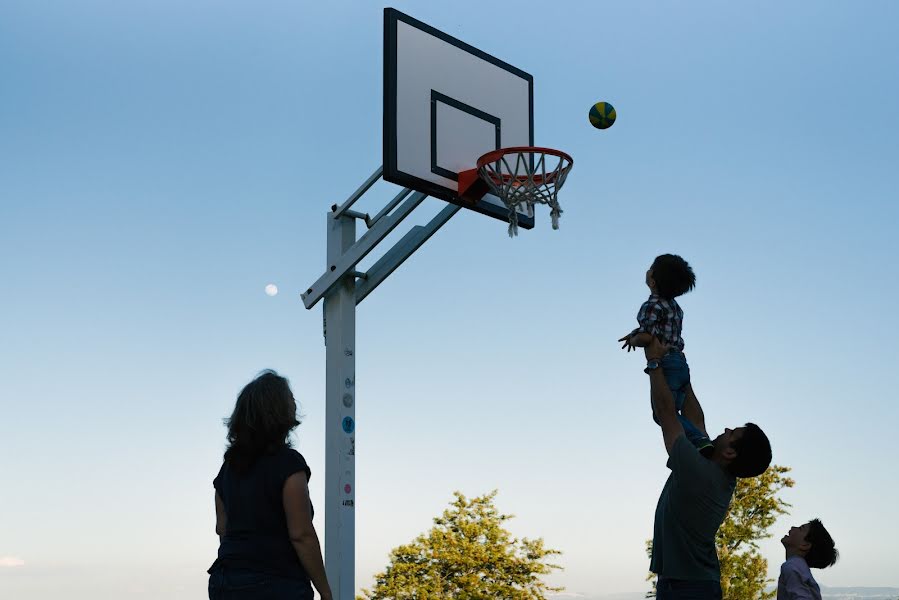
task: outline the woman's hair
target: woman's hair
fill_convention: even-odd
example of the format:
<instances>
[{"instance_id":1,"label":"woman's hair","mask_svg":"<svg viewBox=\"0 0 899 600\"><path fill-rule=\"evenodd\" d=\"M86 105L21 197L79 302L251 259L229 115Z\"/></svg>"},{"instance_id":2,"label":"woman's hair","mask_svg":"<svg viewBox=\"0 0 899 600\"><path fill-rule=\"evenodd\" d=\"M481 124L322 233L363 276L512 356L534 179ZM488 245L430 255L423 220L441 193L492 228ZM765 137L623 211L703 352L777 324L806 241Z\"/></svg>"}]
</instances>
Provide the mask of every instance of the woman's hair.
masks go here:
<instances>
[{"instance_id":1,"label":"woman's hair","mask_svg":"<svg viewBox=\"0 0 899 600\"><path fill-rule=\"evenodd\" d=\"M229 444L224 454L224 460L239 473L247 470L260 456L291 445L288 439L289 433L300 424L296 414L296 404L287 379L270 370L265 370L243 388L237 399L234 410L230 418L225 419L225 424L228 428L227 440Z\"/></svg>"}]
</instances>

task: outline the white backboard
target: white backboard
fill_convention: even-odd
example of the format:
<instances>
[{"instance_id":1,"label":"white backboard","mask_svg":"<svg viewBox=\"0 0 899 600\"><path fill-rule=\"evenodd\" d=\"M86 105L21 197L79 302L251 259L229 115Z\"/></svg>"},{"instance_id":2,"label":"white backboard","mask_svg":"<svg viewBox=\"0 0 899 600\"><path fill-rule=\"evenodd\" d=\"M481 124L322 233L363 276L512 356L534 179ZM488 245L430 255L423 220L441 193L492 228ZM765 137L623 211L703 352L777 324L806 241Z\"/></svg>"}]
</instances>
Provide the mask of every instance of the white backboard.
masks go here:
<instances>
[{"instance_id":1,"label":"white backboard","mask_svg":"<svg viewBox=\"0 0 899 600\"><path fill-rule=\"evenodd\" d=\"M502 147L533 146L533 76L392 8L385 8L384 80L384 180L392 182L503 220L508 220L508 211L498 198L488 195L474 206L458 199L458 172L475 167L477 159L485 153ZM533 228L534 218L519 213L519 225L524 228Z\"/></svg>"}]
</instances>

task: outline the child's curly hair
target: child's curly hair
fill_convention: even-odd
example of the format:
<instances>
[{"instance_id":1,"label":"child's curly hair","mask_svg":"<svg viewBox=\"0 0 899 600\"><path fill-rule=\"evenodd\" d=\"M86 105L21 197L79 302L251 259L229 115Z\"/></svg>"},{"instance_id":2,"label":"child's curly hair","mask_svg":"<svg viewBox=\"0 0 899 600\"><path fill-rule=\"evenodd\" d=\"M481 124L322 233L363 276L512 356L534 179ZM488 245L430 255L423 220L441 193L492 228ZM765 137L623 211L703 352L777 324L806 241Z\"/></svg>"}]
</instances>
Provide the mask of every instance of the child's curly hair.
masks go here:
<instances>
[{"instance_id":1,"label":"child's curly hair","mask_svg":"<svg viewBox=\"0 0 899 600\"><path fill-rule=\"evenodd\" d=\"M689 291L695 287L696 277L690 265L680 256L669 254L664 254L657 257L652 264L652 277L656 284L656 289L659 295L666 299L672 299Z\"/></svg>"}]
</instances>

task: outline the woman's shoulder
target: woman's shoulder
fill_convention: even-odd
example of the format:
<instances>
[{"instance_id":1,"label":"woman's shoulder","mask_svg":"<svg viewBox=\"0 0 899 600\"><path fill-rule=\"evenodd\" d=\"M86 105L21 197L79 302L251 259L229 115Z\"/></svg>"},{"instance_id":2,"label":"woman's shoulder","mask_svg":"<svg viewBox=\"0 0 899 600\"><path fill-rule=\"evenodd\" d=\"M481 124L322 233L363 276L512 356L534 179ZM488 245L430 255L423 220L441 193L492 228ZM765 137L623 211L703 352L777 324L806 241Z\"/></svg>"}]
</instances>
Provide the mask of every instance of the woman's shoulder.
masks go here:
<instances>
[{"instance_id":1,"label":"woman's shoulder","mask_svg":"<svg viewBox=\"0 0 899 600\"><path fill-rule=\"evenodd\" d=\"M293 448L286 446L279 449L275 454L275 456L280 467L292 474L299 471L305 471L307 475L307 481L311 475L311 471L304 457L300 452Z\"/></svg>"},{"instance_id":2,"label":"woman's shoulder","mask_svg":"<svg viewBox=\"0 0 899 600\"><path fill-rule=\"evenodd\" d=\"M275 455L282 459L293 460L300 460L305 462L305 459L301 453L295 449L289 446L283 446L276 451Z\"/></svg>"}]
</instances>

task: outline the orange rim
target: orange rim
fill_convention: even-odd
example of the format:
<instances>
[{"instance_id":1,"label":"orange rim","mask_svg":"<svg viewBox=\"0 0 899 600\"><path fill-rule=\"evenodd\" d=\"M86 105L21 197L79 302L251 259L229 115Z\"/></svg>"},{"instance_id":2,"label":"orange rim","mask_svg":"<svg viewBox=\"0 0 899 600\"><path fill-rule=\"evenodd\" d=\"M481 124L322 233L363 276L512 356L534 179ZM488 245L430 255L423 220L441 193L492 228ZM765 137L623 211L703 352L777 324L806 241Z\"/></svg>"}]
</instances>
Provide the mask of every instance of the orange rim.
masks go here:
<instances>
[{"instance_id":1,"label":"orange rim","mask_svg":"<svg viewBox=\"0 0 899 600\"><path fill-rule=\"evenodd\" d=\"M544 177L543 175L522 175L514 176L506 174L500 174L491 169L485 169L487 174L494 182L506 184L511 183L513 187L518 187L524 184L532 182L537 185L548 184L552 183L560 171L570 169L573 164L573 158L568 154L559 150L542 147L515 147L503 148L486 153L477 160L477 169L483 169L492 163L498 162L503 157L510 154L541 154L553 156L560 158L562 162L567 161L569 165L558 167Z\"/></svg>"}]
</instances>

